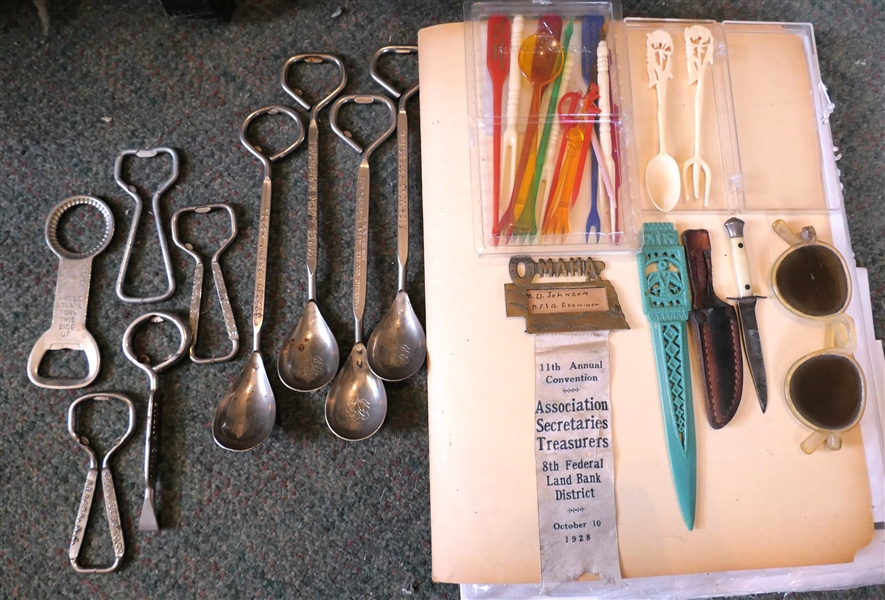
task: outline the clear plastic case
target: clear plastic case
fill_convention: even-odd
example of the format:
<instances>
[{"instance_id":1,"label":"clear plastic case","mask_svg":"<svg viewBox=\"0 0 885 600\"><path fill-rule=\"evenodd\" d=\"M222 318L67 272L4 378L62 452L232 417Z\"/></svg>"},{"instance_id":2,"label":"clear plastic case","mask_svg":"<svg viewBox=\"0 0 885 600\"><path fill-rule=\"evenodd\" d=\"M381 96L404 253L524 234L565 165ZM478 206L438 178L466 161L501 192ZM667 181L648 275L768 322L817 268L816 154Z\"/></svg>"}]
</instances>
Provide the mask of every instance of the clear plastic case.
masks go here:
<instances>
[{"instance_id":1,"label":"clear plastic case","mask_svg":"<svg viewBox=\"0 0 885 600\"><path fill-rule=\"evenodd\" d=\"M659 151L656 91L648 78L648 42L662 30L672 38L671 71L663 120L668 151L680 169L681 190L673 212L773 213L782 214L839 210L842 201L828 121L832 108L820 79L812 25L796 24L636 19L628 18L623 21L623 35L619 35L620 83L632 119L636 164L628 166L634 173L629 194L638 201L642 212L660 212L650 194L648 165ZM705 27L712 37L710 63L704 68L698 127L695 119L699 83L691 80L686 52L690 28ZM695 194L692 170L686 173L686 163L695 153L695 129L700 131L698 153L708 166L709 194L704 198L705 180L701 178L699 198ZM782 184L784 172L792 175L789 187ZM806 70L791 68L798 62L805 63Z\"/></svg>"},{"instance_id":2,"label":"clear plastic case","mask_svg":"<svg viewBox=\"0 0 885 600\"><path fill-rule=\"evenodd\" d=\"M521 254L530 251L548 254L636 252L639 241L637 217L627 181L630 176L624 155L630 152L628 127L622 116L625 104L621 94L614 24L621 18L619 2L591 0L566 1L553 3L468 1L465 5L468 93L471 128L471 153L476 248L479 253Z\"/></svg>"},{"instance_id":3,"label":"clear plastic case","mask_svg":"<svg viewBox=\"0 0 885 600\"><path fill-rule=\"evenodd\" d=\"M619 2L584 0L539 3L471 1L465 2L466 39L475 245L478 253L515 254L530 252L549 254L637 252L643 215L661 213L660 205L676 213L768 213L786 215L840 210L842 199L828 119L832 107L820 79L812 25L806 24L756 23L663 19L621 19ZM649 180L653 158L661 168L659 127L663 127L671 163ZM562 57L555 61L535 60L551 50L551 22ZM658 124L659 80L665 71L664 109ZM671 185L678 179L679 194L662 197L661 185ZM608 82L608 100L586 97L590 90L596 92ZM604 40L609 60L598 61ZM608 78L598 68L608 63ZM784 185L783 173L790 173L789 185ZM798 60L807 68L794 69ZM597 32L585 39L585 30Z\"/></svg>"}]
</instances>

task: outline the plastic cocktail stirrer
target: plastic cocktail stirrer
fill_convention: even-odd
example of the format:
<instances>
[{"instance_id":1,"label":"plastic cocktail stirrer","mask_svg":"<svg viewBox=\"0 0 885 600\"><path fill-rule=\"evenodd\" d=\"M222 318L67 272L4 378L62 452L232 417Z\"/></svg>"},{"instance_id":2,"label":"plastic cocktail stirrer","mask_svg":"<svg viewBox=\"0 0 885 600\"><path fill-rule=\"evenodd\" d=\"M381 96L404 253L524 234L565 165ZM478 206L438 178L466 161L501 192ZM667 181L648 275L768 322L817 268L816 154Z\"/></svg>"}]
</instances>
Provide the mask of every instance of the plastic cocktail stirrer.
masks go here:
<instances>
[{"instance_id":1,"label":"plastic cocktail stirrer","mask_svg":"<svg viewBox=\"0 0 885 600\"><path fill-rule=\"evenodd\" d=\"M584 170L583 165L587 163L587 156L590 152L590 137L585 130L581 147L581 154L578 163L582 167L575 170L574 178L569 196L568 206L570 209L578 198L578 194L581 190L581 181L584 175ZM599 108L597 108L595 103L599 98L599 91L595 83L591 83L587 90L585 97L586 101L586 111L581 113L587 115L594 115L599 113ZM593 129L593 124L588 122L589 129ZM555 190L556 186L551 189Z\"/></svg>"},{"instance_id":2,"label":"plastic cocktail stirrer","mask_svg":"<svg viewBox=\"0 0 885 600\"><path fill-rule=\"evenodd\" d=\"M590 84L586 94L589 98L589 104L587 105L586 114L595 116L599 114L599 110L597 106L597 102L599 98L599 92L596 84ZM581 157L582 163L587 160L589 152L591 136L585 134ZM575 186L579 191L581 185L582 177L583 173L583 169L578 171ZM593 128L593 124L591 121L588 125L588 129ZM572 205L573 205L576 198L572 198Z\"/></svg>"},{"instance_id":3,"label":"plastic cocktail stirrer","mask_svg":"<svg viewBox=\"0 0 885 600\"><path fill-rule=\"evenodd\" d=\"M493 95L493 214L496 221L499 213L501 178L501 141L502 133L501 128L502 114L501 116L503 87L509 71L510 53L510 23L504 15L492 15L488 21L487 66L492 81Z\"/></svg>"},{"instance_id":4,"label":"plastic cocktail stirrer","mask_svg":"<svg viewBox=\"0 0 885 600\"><path fill-rule=\"evenodd\" d=\"M597 62L597 46L602 34L605 18L601 16L585 16L582 21L582 75L585 83L588 87L588 91L594 80L598 81ZM601 230L601 222L598 207L598 162L595 170L591 161L590 168L590 183L591 205L585 229L587 242L591 231L595 231L597 243ZM585 141L584 158L589 152L590 135L585 135ZM580 183L576 186L580 190Z\"/></svg>"},{"instance_id":5,"label":"plastic cocktail stirrer","mask_svg":"<svg viewBox=\"0 0 885 600\"><path fill-rule=\"evenodd\" d=\"M573 91L563 95L559 106L562 140L560 144L552 177L549 185L548 194L542 224L542 233L546 233L547 226L551 211L555 208L554 203L562 172L561 168L568 145L568 137L569 131L575 124L575 117L581 97L580 91Z\"/></svg>"},{"instance_id":6,"label":"plastic cocktail stirrer","mask_svg":"<svg viewBox=\"0 0 885 600\"><path fill-rule=\"evenodd\" d=\"M601 170L605 171L610 179L615 179L615 165L613 155L612 130L611 121L612 105L610 91L609 66L609 49L605 40L601 40L598 47L597 58L598 83L600 95L599 105L602 118L599 124L599 135L602 152ZM612 235L616 235L617 229L617 197L611 194L606 193L608 200L608 207L611 231ZM601 196L603 180L600 180L599 191Z\"/></svg>"},{"instance_id":7,"label":"plastic cocktail stirrer","mask_svg":"<svg viewBox=\"0 0 885 600\"><path fill-rule=\"evenodd\" d=\"M550 197L551 190L555 189L559 173L556 161L560 147L559 137L564 127L561 118L561 114L557 114L553 124L547 146L546 156L543 161L537 195L536 213L540 215L546 214L546 200ZM564 67L560 79L563 83L560 89L564 90L569 84L575 61L575 55L578 49L574 48L575 52L571 52L575 43L574 38L571 44L564 45L564 50L566 55ZM577 92L579 97L581 93Z\"/></svg>"},{"instance_id":8,"label":"plastic cocktail stirrer","mask_svg":"<svg viewBox=\"0 0 885 600\"><path fill-rule=\"evenodd\" d=\"M516 167L518 139L517 126L517 116L522 82L519 70L518 52L510 51L506 126L502 141L502 163L508 166L507 184L505 187L502 176L500 183L506 196L510 195L514 187ZM521 44L524 21L522 15L516 15L512 22L509 48L516 48ZM491 216L493 244L497 245L500 231L500 203L495 209Z\"/></svg>"},{"instance_id":9,"label":"plastic cocktail stirrer","mask_svg":"<svg viewBox=\"0 0 885 600\"><path fill-rule=\"evenodd\" d=\"M509 205L499 224L498 230L501 235L509 238L514 232L517 215L517 206L524 177L533 151L538 130L538 120L542 92L545 85L557 77L563 66L563 54L559 39L559 29L561 25L561 18L556 16L545 16L540 19L537 33L525 40L520 48L519 61L523 75L532 83L532 95L525 136ZM559 28L553 30L558 22Z\"/></svg>"},{"instance_id":10,"label":"plastic cocktail stirrer","mask_svg":"<svg viewBox=\"0 0 885 600\"><path fill-rule=\"evenodd\" d=\"M538 153L540 136L536 130L533 136L525 169L520 176L522 182L519 186L513 213L514 217L517 221L513 227L513 233L519 235L535 233L529 218L534 218L534 197L536 193L536 187L533 192L536 169L538 165ZM559 41L562 30L562 22L560 17L554 16L550 16L539 19L537 32L542 35L550 37L543 38L550 42L554 40ZM540 104L547 91L547 85L542 83L536 120L539 127L541 121L540 110ZM524 74L526 70L531 70L531 65L526 69L526 56L520 55L519 60ZM530 212L525 213L530 196L532 197L532 205L528 207ZM529 53L528 60L534 60L533 55ZM536 39L535 54L539 47ZM524 139L524 144L528 142L528 135ZM545 122L547 117L545 113Z\"/></svg>"},{"instance_id":11,"label":"plastic cocktail stirrer","mask_svg":"<svg viewBox=\"0 0 885 600\"><path fill-rule=\"evenodd\" d=\"M560 95L560 90L563 78L563 68L552 85L549 102L544 121L544 126L535 158L535 167L525 205L514 226L514 234L521 235L534 236L537 231L536 220L536 204L539 185L546 155L555 113ZM562 48L567 49L573 32L573 21L570 19L563 32Z\"/></svg>"},{"instance_id":12,"label":"plastic cocktail stirrer","mask_svg":"<svg viewBox=\"0 0 885 600\"><path fill-rule=\"evenodd\" d=\"M564 158L562 150L558 159L557 170L561 175L551 192L542 230L543 234L567 234L570 229L569 210L574 204L580 189L583 167L586 161L586 151L589 137L597 162L602 162L602 154L591 117L600 111L593 103L596 99L595 86L591 86L590 90L584 97L579 111L576 111L579 93L575 92L565 95L560 105L560 114L573 116L563 120L568 124L562 148L566 153ZM602 180L608 193L613 193L614 187L607 171L601 171Z\"/></svg>"},{"instance_id":13,"label":"plastic cocktail stirrer","mask_svg":"<svg viewBox=\"0 0 885 600\"><path fill-rule=\"evenodd\" d=\"M590 99L589 94L585 95L582 104L580 92L575 91L564 95L559 105L559 110L563 127L563 137L555 170L558 175L551 189L542 225L542 235L569 233L569 203L578 168L582 167L579 158L583 144L585 124L580 120Z\"/></svg>"},{"instance_id":14,"label":"plastic cocktail stirrer","mask_svg":"<svg viewBox=\"0 0 885 600\"><path fill-rule=\"evenodd\" d=\"M612 126L611 131L612 161L615 166L614 173L614 201L612 202L615 213L614 221L617 230L613 233L614 243L619 243L622 217L618 200L618 193L621 183L621 177L619 168L620 160L619 142L616 129ZM611 109L611 121L616 124L619 120L619 108L612 100Z\"/></svg>"}]
</instances>

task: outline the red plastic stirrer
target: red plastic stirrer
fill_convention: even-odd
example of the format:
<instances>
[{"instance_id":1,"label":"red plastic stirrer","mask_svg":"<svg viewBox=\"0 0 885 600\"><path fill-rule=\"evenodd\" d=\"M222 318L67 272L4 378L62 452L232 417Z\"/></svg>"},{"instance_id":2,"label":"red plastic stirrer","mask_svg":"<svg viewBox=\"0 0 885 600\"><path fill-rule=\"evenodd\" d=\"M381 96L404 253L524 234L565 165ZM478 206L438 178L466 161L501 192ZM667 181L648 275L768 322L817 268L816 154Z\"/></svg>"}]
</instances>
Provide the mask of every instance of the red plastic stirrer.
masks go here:
<instances>
[{"instance_id":1,"label":"red plastic stirrer","mask_svg":"<svg viewBox=\"0 0 885 600\"><path fill-rule=\"evenodd\" d=\"M510 52L510 22L504 15L492 15L488 21L487 66L492 81L493 95L493 201L492 217L493 222L497 223L499 216L499 211L501 176L501 132L503 87L509 72Z\"/></svg>"}]
</instances>

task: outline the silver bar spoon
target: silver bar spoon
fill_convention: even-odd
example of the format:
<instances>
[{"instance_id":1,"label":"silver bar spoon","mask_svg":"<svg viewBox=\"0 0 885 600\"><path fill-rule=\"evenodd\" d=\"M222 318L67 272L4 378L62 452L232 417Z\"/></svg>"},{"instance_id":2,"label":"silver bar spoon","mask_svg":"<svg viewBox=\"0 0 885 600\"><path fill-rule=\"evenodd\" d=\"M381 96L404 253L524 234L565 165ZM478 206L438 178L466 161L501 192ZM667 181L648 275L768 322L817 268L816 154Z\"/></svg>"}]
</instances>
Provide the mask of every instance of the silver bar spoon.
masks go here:
<instances>
[{"instance_id":1,"label":"silver bar spoon","mask_svg":"<svg viewBox=\"0 0 885 600\"><path fill-rule=\"evenodd\" d=\"M366 293L370 173L369 160L373 151L392 134L396 126L396 108L392 101L385 97L377 95L350 95L339 98L333 105L331 111L331 123L333 131L362 156L358 169L356 200L356 212L353 293L352 299L355 324L355 344L348 358L338 373L327 394L325 409L326 422L332 432L337 436L347 441L356 441L365 439L376 433L383 423L387 412L387 397L383 382L369 367L366 357L366 348L362 341L362 321L364 313ZM344 131L337 126L337 117L340 106L350 102L361 104L384 103L390 111L390 123L387 129L370 145L364 150Z\"/></svg>"},{"instance_id":2,"label":"silver bar spoon","mask_svg":"<svg viewBox=\"0 0 885 600\"><path fill-rule=\"evenodd\" d=\"M253 327L253 351L241 374L222 399L217 408L213 428L213 437L220 447L233 451L245 451L253 449L261 444L270 436L275 422L276 408L275 399L260 352L260 333L263 326L269 226L272 195L271 164L293 152L304 139L304 128L298 115L290 109L282 106L270 106L259 109L248 116L241 127L240 140L244 147L261 161L264 167L264 176L262 184L252 323ZM285 114L297 124L297 138L291 145L269 157L262 153L261 148L250 143L247 138L247 130L252 121L259 116Z\"/></svg>"},{"instance_id":3,"label":"silver bar spoon","mask_svg":"<svg viewBox=\"0 0 885 600\"><path fill-rule=\"evenodd\" d=\"M398 175L398 219L397 234L398 292L393 303L371 334L367 346L367 357L370 367L378 376L387 381L399 381L412 376L423 365L426 355L426 338L424 330L411 304L406 288L406 266L408 255L409 221L408 190L408 122L405 103L418 91L418 83L401 94L377 72L377 61L382 54L392 52L400 54L417 53L417 46L388 46L377 51L373 57L370 70L373 78L390 93L399 98L397 119Z\"/></svg>"}]
</instances>

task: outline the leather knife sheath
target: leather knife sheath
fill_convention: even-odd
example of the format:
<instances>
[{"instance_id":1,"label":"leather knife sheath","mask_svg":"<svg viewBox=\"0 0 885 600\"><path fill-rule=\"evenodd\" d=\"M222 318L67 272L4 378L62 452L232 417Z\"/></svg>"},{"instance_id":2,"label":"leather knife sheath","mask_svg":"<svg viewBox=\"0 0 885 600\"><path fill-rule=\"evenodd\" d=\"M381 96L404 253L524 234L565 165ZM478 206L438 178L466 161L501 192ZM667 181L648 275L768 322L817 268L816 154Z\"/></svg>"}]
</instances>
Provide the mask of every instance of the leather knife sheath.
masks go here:
<instances>
[{"instance_id":1,"label":"leather knife sheath","mask_svg":"<svg viewBox=\"0 0 885 600\"><path fill-rule=\"evenodd\" d=\"M692 299L692 310L689 316L697 347L701 355L700 363L704 381L705 405L708 421L713 429L721 429L733 418L739 406L742 395L743 379L743 362L740 327L734 307L716 296L713 287L710 238L707 230L688 230L683 233L683 242L687 255L687 263Z\"/></svg>"}]
</instances>

